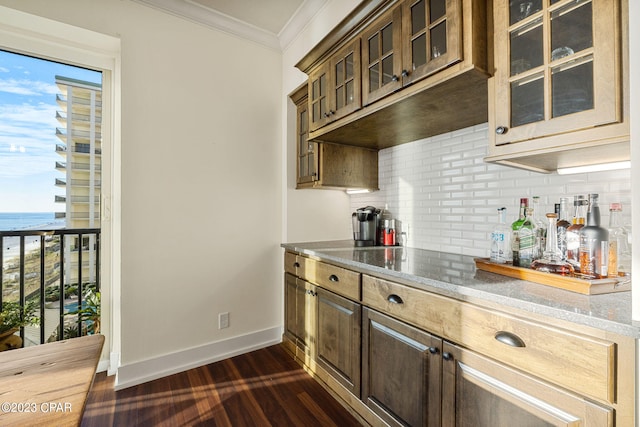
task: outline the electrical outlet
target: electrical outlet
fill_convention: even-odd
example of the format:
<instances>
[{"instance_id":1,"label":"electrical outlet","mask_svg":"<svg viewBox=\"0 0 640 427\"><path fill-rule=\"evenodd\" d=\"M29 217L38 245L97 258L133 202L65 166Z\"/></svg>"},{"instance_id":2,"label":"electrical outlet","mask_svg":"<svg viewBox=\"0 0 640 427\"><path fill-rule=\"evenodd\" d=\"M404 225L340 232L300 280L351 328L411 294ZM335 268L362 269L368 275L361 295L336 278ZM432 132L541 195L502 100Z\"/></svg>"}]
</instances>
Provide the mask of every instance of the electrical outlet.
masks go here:
<instances>
[{"instance_id":1,"label":"electrical outlet","mask_svg":"<svg viewBox=\"0 0 640 427\"><path fill-rule=\"evenodd\" d=\"M219 313L219 329L228 328L229 326L229 313L227 312L222 312L224 313Z\"/></svg>"}]
</instances>

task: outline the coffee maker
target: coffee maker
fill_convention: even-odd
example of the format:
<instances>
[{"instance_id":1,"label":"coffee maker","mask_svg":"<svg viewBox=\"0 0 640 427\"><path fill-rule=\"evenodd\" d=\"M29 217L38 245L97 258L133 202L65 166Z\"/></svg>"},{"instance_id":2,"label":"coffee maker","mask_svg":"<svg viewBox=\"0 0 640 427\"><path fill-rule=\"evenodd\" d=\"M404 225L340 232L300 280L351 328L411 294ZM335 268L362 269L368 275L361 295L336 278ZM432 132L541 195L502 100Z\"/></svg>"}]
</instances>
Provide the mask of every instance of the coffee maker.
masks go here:
<instances>
[{"instance_id":1,"label":"coffee maker","mask_svg":"<svg viewBox=\"0 0 640 427\"><path fill-rule=\"evenodd\" d=\"M352 215L353 230L355 245L359 247L368 246L376 246L378 243L378 227L380 212L380 210L372 206L368 206L357 209Z\"/></svg>"}]
</instances>

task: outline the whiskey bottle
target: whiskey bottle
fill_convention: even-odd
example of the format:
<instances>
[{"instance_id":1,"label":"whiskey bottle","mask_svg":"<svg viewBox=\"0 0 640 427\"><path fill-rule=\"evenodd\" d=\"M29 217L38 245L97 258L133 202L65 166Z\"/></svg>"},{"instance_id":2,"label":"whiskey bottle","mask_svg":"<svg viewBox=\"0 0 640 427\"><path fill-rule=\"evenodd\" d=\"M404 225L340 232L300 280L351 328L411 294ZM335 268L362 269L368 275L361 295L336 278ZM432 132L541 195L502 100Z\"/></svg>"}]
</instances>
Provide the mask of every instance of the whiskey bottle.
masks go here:
<instances>
[{"instance_id":1,"label":"whiskey bottle","mask_svg":"<svg viewBox=\"0 0 640 427\"><path fill-rule=\"evenodd\" d=\"M608 276L609 233L608 230L600 226L600 212L598 204L598 194L589 194L589 207L586 224L580 231L580 245L579 249L580 269L581 274L590 278L603 278Z\"/></svg>"},{"instance_id":2,"label":"whiskey bottle","mask_svg":"<svg viewBox=\"0 0 640 427\"><path fill-rule=\"evenodd\" d=\"M491 234L490 260L493 262L502 264L509 263L512 261L511 237L512 231L510 227L506 224L506 207L497 208L498 214L498 223Z\"/></svg>"},{"instance_id":3,"label":"whiskey bottle","mask_svg":"<svg viewBox=\"0 0 640 427\"><path fill-rule=\"evenodd\" d=\"M580 239L579 235L580 229L584 226L588 202L583 195L577 195L574 199L574 215L572 221L572 225L567 228L566 236L567 242L567 261L572 264L575 270L579 272L580 266L579 254L580 244Z\"/></svg>"},{"instance_id":4,"label":"whiskey bottle","mask_svg":"<svg viewBox=\"0 0 640 427\"><path fill-rule=\"evenodd\" d=\"M512 262L514 266L519 266L519 246L518 231L524 222L525 220L525 212L528 206L528 198L521 198L520 201L519 217L511 224L512 234L511 242L512 248Z\"/></svg>"},{"instance_id":5,"label":"whiskey bottle","mask_svg":"<svg viewBox=\"0 0 640 427\"><path fill-rule=\"evenodd\" d=\"M558 248L560 252L562 261L567 259L567 229L572 225L568 220L568 213L569 201L570 199L566 197L562 197L559 204L555 204L558 208L556 213L558 214L558 218L556 226L557 234Z\"/></svg>"},{"instance_id":6,"label":"whiskey bottle","mask_svg":"<svg viewBox=\"0 0 640 427\"><path fill-rule=\"evenodd\" d=\"M545 272L569 276L573 275L575 269L567 262L562 260L562 256L558 247L557 236L557 230L556 226L557 222L557 213L548 213L546 216L548 220L547 229L547 237L545 250L542 258L535 260L531 263L531 268L535 270Z\"/></svg>"}]
</instances>

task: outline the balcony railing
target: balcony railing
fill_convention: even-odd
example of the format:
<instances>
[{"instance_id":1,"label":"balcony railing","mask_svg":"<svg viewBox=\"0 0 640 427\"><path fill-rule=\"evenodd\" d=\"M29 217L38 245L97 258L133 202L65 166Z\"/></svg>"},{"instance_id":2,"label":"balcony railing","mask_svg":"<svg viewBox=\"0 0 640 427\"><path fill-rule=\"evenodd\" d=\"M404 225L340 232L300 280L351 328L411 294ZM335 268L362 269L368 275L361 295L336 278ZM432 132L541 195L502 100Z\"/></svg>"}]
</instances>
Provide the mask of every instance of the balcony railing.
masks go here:
<instances>
[{"instance_id":1,"label":"balcony railing","mask_svg":"<svg viewBox=\"0 0 640 427\"><path fill-rule=\"evenodd\" d=\"M95 228L76 229L0 231L0 307L3 301L19 302L23 307L28 303L36 304L38 308L39 325L20 328L20 335L25 346L37 345L42 343L80 336L94 331L98 318L96 322L67 314L88 305L83 299L88 289L98 293L100 289L100 228Z\"/></svg>"}]
</instances>

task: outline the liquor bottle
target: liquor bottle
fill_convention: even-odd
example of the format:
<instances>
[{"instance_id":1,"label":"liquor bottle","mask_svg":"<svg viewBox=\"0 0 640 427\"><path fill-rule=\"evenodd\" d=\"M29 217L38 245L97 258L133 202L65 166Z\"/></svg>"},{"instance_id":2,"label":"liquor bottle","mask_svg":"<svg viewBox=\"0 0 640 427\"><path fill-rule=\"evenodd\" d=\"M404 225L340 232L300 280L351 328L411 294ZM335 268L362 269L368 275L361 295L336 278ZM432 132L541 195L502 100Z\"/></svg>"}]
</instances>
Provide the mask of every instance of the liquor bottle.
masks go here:
<instances>
[{"instance_id":1,"label":"liquor bottle","mask_svg":"<svg viewBox=\"0 0 640 427\"><path fill-rule=\"evenodd\" d=\"M518 250L518 266L528 268L530 267L533 260L536 249L535 247L536 241L536 227L533 218L533 212L532 208L526 208L525 213L525 219L521 227L517 230Z\"/></svg>"},{"instance_id":2,"label":"liquor bottle","mask_svg":"<svg viewBox=\"0 0 640 427\"><path fill-rule=\"evenodd\" d=\"M546 246L547 221L542 219L541 215L540 200L540 196L533 196L533 205L532 207L533 211L532 218L536 228L536 240L534 250L534 254L533 259L537 259L542 257Z\"/></svg>"},{"instance_id":3,"label":"liquor bottle","mask_svg":"<svg viewBox=\"0 0 640 427\"><path fill-rule=\"evenodd\" d=\"M562 260L562 256L557 241L557 229L556 225L558 221L556 213L548 213L546 216L548 220L547 229L547 237L545 250L542 258L535 260L531 263L531 268L535 270L545 272L569 276L573 275L575 269L567 262Z\"/></svg>"},{"instance_id":4,"label":"liquor bottle","mask_svg":"<svg viewBox=\"0 0 640 427\"><path fill-rule=\"evenodd\" d=\"M567 242L567 261L572 264L575 270L579 272L580 266L579 253L580 241L579 234L580 230L584 225L586 214L586 210L588 202L583 195L577 195L574 199L574 215L572 221L572 225L567 228L566 236Z\"/></svg>"},{"instance_id":5,"label":"liquor bottle","mask_svg":"<svg viewBox=\"0 0 640 427\"><path fill-rule=\"evenodd\" d=\"M580 244L579 253L581 274L591 278L603 278L608 276L608 272L609 234L608 230L600 226L600 212L598 202L598 194L589 194L589 207L586 224L580 231Z\"/></svg>"},{"instance_id":6,"label":"liquor bottle","mask_svg":"<svg viewBox=\"0 0 640 427\"><path fill-rule=\"evenodd\" d=\"M622 214L622 205L619 203L611 203L610 207L609 228L608 226L609 236L609 254L608 277L615 277L628 275L630 273L631 261L630 238L628 231L622 224L621 216Z\"/></svg>"},{"instance_id":7,"label":"liquor bottle","mask_svg":"<svg viewBox=\"0 0 640 427\"><path fill-rule=\"evenodd\" d=\"M514 266L519 266L519 248L518 231L524 222L525 220L525 212L528 206L528 198L521 198L520 203L519 216L517 220L513 222L511 226L512 232L511 244L512 246L512 262Z\"/></svg>"},{"instance_id":8,"label":"liquor bottle","mask_svg":"<svg viewBox=\"0 0 640 427\"><path fill-rule=\"evenodd\" d=\"M567 229L572 225L568 220L568 208L570 199L566 197L562 197L559 204L557 204L558 208L557 212L558 218L556 226L557 230L557 234L558 248L561 254L561 260L567 260Z\"/></svg>"},{"instance_id":9,"label":"liquor bottle","mask_svg":"<svg viewBox=\"0 0 640 427\"><path fill-rule=\"evenodd\" d=\"M493 262L502 264L509 263L512 261L511 237L512 231L510 227L506 224L506 207L497 208L498 214L498 223L491 234L490 260Z\"/></svg>"}]
</instances>

